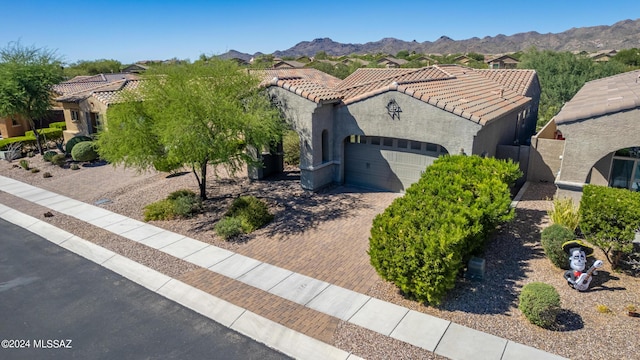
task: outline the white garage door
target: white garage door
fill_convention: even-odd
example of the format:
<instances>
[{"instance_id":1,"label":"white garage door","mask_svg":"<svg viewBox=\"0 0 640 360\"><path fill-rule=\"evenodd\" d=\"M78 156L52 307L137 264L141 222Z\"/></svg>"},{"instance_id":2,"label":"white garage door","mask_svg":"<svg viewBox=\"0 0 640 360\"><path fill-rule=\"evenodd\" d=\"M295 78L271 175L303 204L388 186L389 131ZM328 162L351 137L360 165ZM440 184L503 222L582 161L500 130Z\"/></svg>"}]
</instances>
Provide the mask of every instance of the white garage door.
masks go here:
<instances>
[{"instance_id":1,"label":"white garage door","mask_svg":"<svg viewBox=\"0 0 640 360\"><path fill-rule=\"evenodd\" d=\"M354 135L347 138L345 145L345 183L353 185L396 192L401 192L419 179L423 171L439 156L447 153L444 148L436 144L399 139L380 137L370 137Z\"/></svg>"}]
</instances>

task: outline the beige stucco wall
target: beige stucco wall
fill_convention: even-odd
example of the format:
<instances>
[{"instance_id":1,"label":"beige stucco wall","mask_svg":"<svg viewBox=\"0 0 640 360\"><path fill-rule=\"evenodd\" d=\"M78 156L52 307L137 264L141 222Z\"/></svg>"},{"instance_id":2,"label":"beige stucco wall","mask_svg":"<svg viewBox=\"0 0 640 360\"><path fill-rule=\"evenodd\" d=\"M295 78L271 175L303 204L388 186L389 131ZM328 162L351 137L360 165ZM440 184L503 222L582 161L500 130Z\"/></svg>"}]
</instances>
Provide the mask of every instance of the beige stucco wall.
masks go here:
<instances>
[{"instance_id":1,"label":"beige stucco wall","mask_svg":"<svg viewBox=\"0 0 640 360\"><path fill-rule=\"evenodd\" d=\"M460 117L402 93L392 91L377 95L362 101L339 107L336 112L336 137L343 140L350 135L380 136L434 143L445 147L449 153L456 154L463 147L467 153L472 152L474 137L481 128L481 125ZM385 107L393 98L402 110L399 118L392 119Z\"/></svg>"},{"instance_id":2,"label":"beige stucco wall","mask_svg":"<svg viewBox=\"0 0 640 360\"><path fill-rule=\"evenodd\" d=\"M568 196L580 200L582 186L589 181L593 184L606 185L612 153L620 149L636 146L640 146L640 109L636 109L624 111L599 117L567 123L558 124L558 128L566 139L560 173L556 181L558 188L558 196Z\"/></svg>"},{"instance_id":3,"label":"beige stucco wall","mask_svg":"<svg viewBox=\"0 0 640 360\"><path fill-rule=\"evenodd\" d=\"M7 138L19 136L23 136L27 130L31 130L28 121L19 115L12 116L17 120L18 125L13 125L12 117L0 118L0 133L3 138Z\"/></svg>"},{"instance_id":4,"label":"beige stucco wall","mask_svg":"<svg viewBox=\"0 0 640 360\"><path fill-rule=\"evenodd\" d=\"M560 169L562 156L565 144L563 140L559 140L543 138L534 138L532 141L532 145L530 151L529 166L527 174L528 175L527 180L536 182L540 181L547 182L554 182Z\"/></svg>"},{"instance_id":5,"label":"beige stucco wall","mask_svg":"<svg viewBox=\"0 0 640 360\"><path fill-rule=\"evenodd\" d=\"M497 144L513 145L516 132L518 114L531 104L527 104L484 126L453 114L397 91L390 91L367 98L361 101L348 104L317 104L296 94L278 87L269 87L270 94L277 97L287 120L301 137L301 182L303 187L314 190L331 183L344 183L344 157L345 139L352 135L377 136L410 140L437 144L443 147L451 154L458 154L462 148L468 154L481 154L485 152L490 156L495 156ZM399 117L393 118L388 113L387 104L394 99L402 110ZM328 131L328 160L323 162L322 155L322 131Z\"/></svg>"},{"instance_id":6,"label":"beige stucco wall","mask_svg":"<svg viewBox=\"0 0 640 360\"><path fill-rule=\"evenodd\" d=\"M558 124L558 128L566 139L559 181L566 182L585 183L592 167L601 159L611 153L623 148L640 146L640 108L600 117L568 123Z\"/></svg>"},{"instance_id":7,"label":"beige stucco wall","mask_svg":"<svg viewBox=\"0 0 640 360\"><path fill-rule=\"evenodd\" d=\"M89 118L87 118L87 113L97 113L100 117L100 121L104 121L106 117L107 106L93 97L90 97L78 103L60 103L60 107L62 107L67 128L64 132L64 139L67 141L77 135L83 135L90 136L91 123ZM72 110L78 111L79 115L78 121L72 121L71 114Z\"/></svg>"},{"instance_id":8,"label":"beige stucco wall","mask_svg":"<svg viewBox=\"0 0 640 360\"><path fill-rule=\"evenodd\" d=\"M333 131L332 104L321 105L279 87L269 87L269 93L278 99L279 106L282 111L287 122L300 136L301 150L300 154L301 186L306 189L315 190L334 181L334 172L332 164L322 164L322 129Z\"/></svg>"}]
</instances>

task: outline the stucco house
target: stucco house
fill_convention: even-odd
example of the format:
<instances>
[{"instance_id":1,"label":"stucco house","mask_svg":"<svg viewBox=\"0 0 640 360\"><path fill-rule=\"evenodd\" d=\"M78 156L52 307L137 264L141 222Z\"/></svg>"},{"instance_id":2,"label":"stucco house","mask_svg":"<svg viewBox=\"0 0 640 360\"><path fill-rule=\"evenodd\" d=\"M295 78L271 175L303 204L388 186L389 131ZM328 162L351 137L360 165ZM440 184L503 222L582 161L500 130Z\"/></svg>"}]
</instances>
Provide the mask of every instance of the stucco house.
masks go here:
<instances>
[{"instance_id":1,"label":"stucco house","mask_svg":"<svg viewBox=\"0 0 640 360\"><path fill-rule=\"evenodd\" d=\"M119 91L137 87L139 81L137 75L132 73L122 73L118 74L100 74L93 76L79 76L54 86L53 90L56 95L55 100L63 111L67 130L63 131L65 142L77 135L84 135L88 136L97 132L105 117L108 105L112 102Z\"/></svg>"},{"instance_id":2,"label":"stucco house","mask_svg":"<svg viewBox=\"0 0 640 360\"><path fill-rule=\"evenodd\" d=\"M14 116L0 117L0 138L7 138L20 136L24 136L26 131L33 130L30 125L29 121L20 115L12 115ZM41 119L35 119L34 123L37 128L45 128L54 122L64 121L64 119L61 108L55 105L48 111L46 116Z\"/></svg>"},{"instance_id":3,"label":"stucco house","mask_svg":"<svg viewBox=\"0 0 640 360\"><path fill-rule=\"evenodd\" d=\"M500 146L527 143L535 130L540 92L539 82L535 70L479 70L457 65L439 65L415 69L360 68L343 81L314 69L274 69L257 71L265 80L264 84L301 140L301 183L304 188L315 190L332 183L343 183L390 191L401 192L418 179L423 171L440 155L461 153L495 156Z\"/></svg>"},{"instance_id":4,"label":"stucco house","mask_svg":"<svg viewBox=\"0 0 640 360\"><path fill-rule=\"evenodd\" d=\"M502 55L487 61L489 68L494 69L516 69L518 64L519 64L519 60L509 55Z\"/></svg>"},{"instance_id":5,"label":"stucco house","mask_svg":"<svg viewBox=\"0 0 640 360\"><path fill-rule=\"evenodd\" d=\"M19 136L23 136L27 130L31 130L31 128L28 121L22 117L18 115L13 115L15 116L0 117L0 136L3 138L7 138Z\"/></svg>"},{"instance_id":6,"label":"stucco house","mask_svg":"<svg viewBox=\"0 0 640 360\"><path fill-rule=\"evenodd\" d=\"M550 161L542 161L554 172L559 197L571 197L579 202L584 184L594 184L628 189L632 191L640 191L640 70L620 74L586 83L541 132L535 136L533 141L535 152Z\"/></svg>"}]
</instances>

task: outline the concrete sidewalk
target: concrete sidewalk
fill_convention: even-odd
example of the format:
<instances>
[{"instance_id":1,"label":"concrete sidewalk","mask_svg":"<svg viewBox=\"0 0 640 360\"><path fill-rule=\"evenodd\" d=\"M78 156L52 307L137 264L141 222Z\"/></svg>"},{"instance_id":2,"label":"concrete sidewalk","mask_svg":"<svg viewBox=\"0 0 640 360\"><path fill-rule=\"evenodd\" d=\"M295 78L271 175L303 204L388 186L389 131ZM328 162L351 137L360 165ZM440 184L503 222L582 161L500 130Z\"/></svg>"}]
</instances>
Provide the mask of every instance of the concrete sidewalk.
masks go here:
<instances>
[{"instance_id":1,"label":"concrete sidewalk","mask_svg":"<svg viewBox=\"0 0 640 360\"><path fill-rule=\"evenodd\" d=\"M269 296L285 299L301 314L312 316L319 314L326 318L339 319L430 351L441 356L457 359L561 359L561 357L422 313L368 296L190 238L45 190L6 177L0 176L0 190L15 196L106 230L137 243L142 244L200 267L196 275L199 279L214 279L218 287L231 279L242 283L256 296ZM42 221L0 204L0 217L25 228L65 248L114 271L162 295L286 354L300 359L355 359L359 357L331 346L318 339L290 329L270 319L211 294L211 290L198 286L204 283L192 278L175 279Z\"/></svg>"}]
</instances>

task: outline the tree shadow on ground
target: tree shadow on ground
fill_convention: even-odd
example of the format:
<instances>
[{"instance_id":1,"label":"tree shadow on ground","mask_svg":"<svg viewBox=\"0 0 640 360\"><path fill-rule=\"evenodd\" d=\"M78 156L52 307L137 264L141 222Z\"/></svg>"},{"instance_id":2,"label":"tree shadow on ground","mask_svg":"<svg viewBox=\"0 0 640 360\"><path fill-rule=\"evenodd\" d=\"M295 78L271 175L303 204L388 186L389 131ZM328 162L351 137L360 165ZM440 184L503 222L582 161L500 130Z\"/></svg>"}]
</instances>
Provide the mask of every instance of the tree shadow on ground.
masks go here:
<instances>
[{"instance_id":1,"label":"tree shadow on ground","mask_svg":"<svg viewBox=\"0 0 640 360\"><path fill-rule=\"evenodd\" d=\"M584 328L584 323L580 315L570 310L566 309L562 309L557 315L556 320L556 324L550 330L561 332L575 331Z\"/></svg>"},{"instance_id":2,"label":"tree shadow on ground","mask_svg":"<svg viewBox=\"0 0 640 360\"><path fill-rule=\"evenodd\" d=\"M266 236L299 234L324 222L351 215L357 210L368 206L359 201L361 193L367 192L349 188L343 192L344 186L330 186L315 192L303 189L300 184L300 170L284 172L267 178L263 180L249 180L245 178L231 178L217 179L208 190L208 198L203 205L204 209L202 218L193 229L195 232L209 231L213 226L224 214L234 199L240 196L254 196L265 201L274 215L274 220L264 228ZM247 236L240 236L235 241L246 242L251 237Z\"/></svg>"},{"instance_id":3,"label":"tree shadow on ground","mask_svg":"<svg viewBox=\"0 0 640 360\"><path fill-rule=\"evenodd\" d=\"M441 307L446 310L483 314L504 314L516 305L519 292L517 283L525 278L529 260L544 257L544 253L537 241L539 237L539 230L538 226L546 215L545 211L525 209L516 209L516 218L508 224L502 226L487 245L483 254L479 256L485 259L485 273L482 280L473 280L461 279L447 296Z\"/></svg>"}]
</instances>

